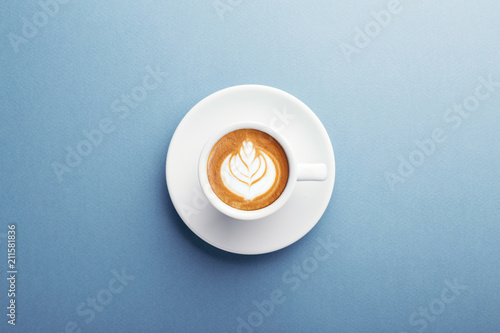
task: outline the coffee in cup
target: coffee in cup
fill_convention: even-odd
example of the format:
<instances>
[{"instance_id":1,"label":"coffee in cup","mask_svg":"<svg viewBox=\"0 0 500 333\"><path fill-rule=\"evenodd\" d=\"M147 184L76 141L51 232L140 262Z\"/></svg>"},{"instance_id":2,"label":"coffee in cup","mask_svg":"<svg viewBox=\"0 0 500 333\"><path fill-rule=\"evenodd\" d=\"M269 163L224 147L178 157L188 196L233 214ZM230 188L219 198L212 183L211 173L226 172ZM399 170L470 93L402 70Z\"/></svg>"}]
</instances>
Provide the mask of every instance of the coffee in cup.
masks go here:
<instances>
[{"instance_id":1,"label":"coffee in cup","mask_svg":"<svg viewBox=\"0 0 500 333\"><path fill-rule=\"evenodd\" d=\"M287 155L279 142L270 135L260 130L248 128L235 130L223 136L213 147L208 158L207 167L208 180L214 193L221 201L234 208L247 211L258 210L270 205L278 199L287 185L289 174L289 167Z\"/></svg>"},{"instance_id":2,"label":"coffee in cup","mask_svg":"<svg viewBox=\"0 0 500 333\"><path fill-rule=\"evenodd\" d=\"M200 185L209 202L222 213L230 217L240 220L256 220L264 218L280 210L291 197L297 181L324 181L328 175L326 164L322 163L297 163L292 147L284 137L270 126L250 120L231 124L215 132L207 141L200 154L198 169Z\"/></svg>"}]
</instances>

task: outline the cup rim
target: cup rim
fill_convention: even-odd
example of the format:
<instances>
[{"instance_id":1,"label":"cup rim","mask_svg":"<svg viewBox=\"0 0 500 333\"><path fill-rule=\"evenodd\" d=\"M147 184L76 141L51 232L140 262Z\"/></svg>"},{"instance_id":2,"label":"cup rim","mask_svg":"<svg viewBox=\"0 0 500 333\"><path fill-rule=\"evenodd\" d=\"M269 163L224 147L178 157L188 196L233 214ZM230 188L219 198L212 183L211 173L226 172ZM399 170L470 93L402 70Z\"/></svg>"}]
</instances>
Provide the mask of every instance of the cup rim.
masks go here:
<instances>
[{"instance_id":1,"label":"cup rim","mask_svg":"<svg viewBox=\"0 0 500 333\"><path fill-rule=\"evenodd\" d=\"M238 220L255 220L263 218L272 214L279 210L288 200L293 192L297 177L297 166L292 148L286 139L280 133L269 126L259 122L253 121L239 121L231 124L220 129L207 140L201 152L198 167L200 184L205 195L211 204L222 213ZM253 129L262 131L273 137L282 147L285 152L288 162L289 170L287 183L281 195L273 202L269 205L260 209L247 211L238 209L231 206L222 201L214 192L208 180L207 166L208 158L213 147L222 137L239 129Z\"/></svg>"}]
</instances>

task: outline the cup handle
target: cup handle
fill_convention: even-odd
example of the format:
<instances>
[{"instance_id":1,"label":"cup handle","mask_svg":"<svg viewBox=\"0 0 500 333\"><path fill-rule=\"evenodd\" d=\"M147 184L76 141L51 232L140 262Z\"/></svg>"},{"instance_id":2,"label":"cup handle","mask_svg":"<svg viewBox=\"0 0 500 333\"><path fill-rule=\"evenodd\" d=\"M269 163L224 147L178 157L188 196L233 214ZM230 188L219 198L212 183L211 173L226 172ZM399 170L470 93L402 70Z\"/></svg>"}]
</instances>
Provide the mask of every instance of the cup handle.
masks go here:
<instances>
[{"instance_id":1,"label":"cup handle","mask_svg":"<svg viewBox=\"0 0 500 333\"><path fill-rule=\"evenodd\" d=\"M328 173L326 164L320 163L314 164L298 164L297 169L297 181L323 181L327 179Z\"/></svg>"}]
</instances>

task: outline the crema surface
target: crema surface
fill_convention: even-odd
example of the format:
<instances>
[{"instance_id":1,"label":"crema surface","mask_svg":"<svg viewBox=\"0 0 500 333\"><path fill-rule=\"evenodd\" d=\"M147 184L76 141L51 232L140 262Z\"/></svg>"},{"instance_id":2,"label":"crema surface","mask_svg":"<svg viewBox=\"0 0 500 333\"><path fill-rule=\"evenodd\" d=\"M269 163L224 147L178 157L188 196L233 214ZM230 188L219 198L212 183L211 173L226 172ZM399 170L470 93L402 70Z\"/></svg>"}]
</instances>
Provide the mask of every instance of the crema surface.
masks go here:
<instances>
[{"instance_id":1,"label":"crema surface","mask_svg":"<svg viewBox=\"0 0 500 333\"><path fill-rule=\"evenodd\" d=\"M289 171L288 160L282 147L273 137L266 133L255 129L240 129L226 135L215 144L208 159L207 168L209 182L216 195L225 203L235 208L243 210L257 210L270 205L280 196L287 184Z\"/></svg>"}]
</instances>

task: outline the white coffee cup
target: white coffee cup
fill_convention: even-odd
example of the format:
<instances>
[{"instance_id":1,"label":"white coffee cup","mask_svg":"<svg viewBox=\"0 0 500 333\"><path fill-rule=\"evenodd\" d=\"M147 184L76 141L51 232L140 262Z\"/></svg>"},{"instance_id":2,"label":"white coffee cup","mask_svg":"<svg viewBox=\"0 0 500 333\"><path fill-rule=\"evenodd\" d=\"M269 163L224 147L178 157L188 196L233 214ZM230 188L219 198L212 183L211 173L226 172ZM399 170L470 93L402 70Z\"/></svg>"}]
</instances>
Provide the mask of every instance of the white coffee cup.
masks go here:
<instances>
[{"instance_id":1,"label":"white coffee cup","mask_svg":"<svg viewBox=\"0 0 500 333\"><path fill-rule=\"evenodd\" d=\"M286 203L293 193L295 185L297 181L321 181L326 180L328 173L326 164L321 163L311 164L307 164L297 163L295 157L293 150L287 140L278 132L269 126L256 122L238 122L230 125L216 132L206 143L200 155L199 164L199 181L205 195L211 204L222 213L230 217L240 220L254 220L263 218L272 214L279 210ZM210 184L208 178L208 159L215 144L223 137L227 134L240 129L253 129L265 132L277 140L284 150L288 160L289 170L288 180L285 188L278 199L269 205L261 209L248 211L235 208L227 204L217 197Z\"/></svg>"}]
</instances>

